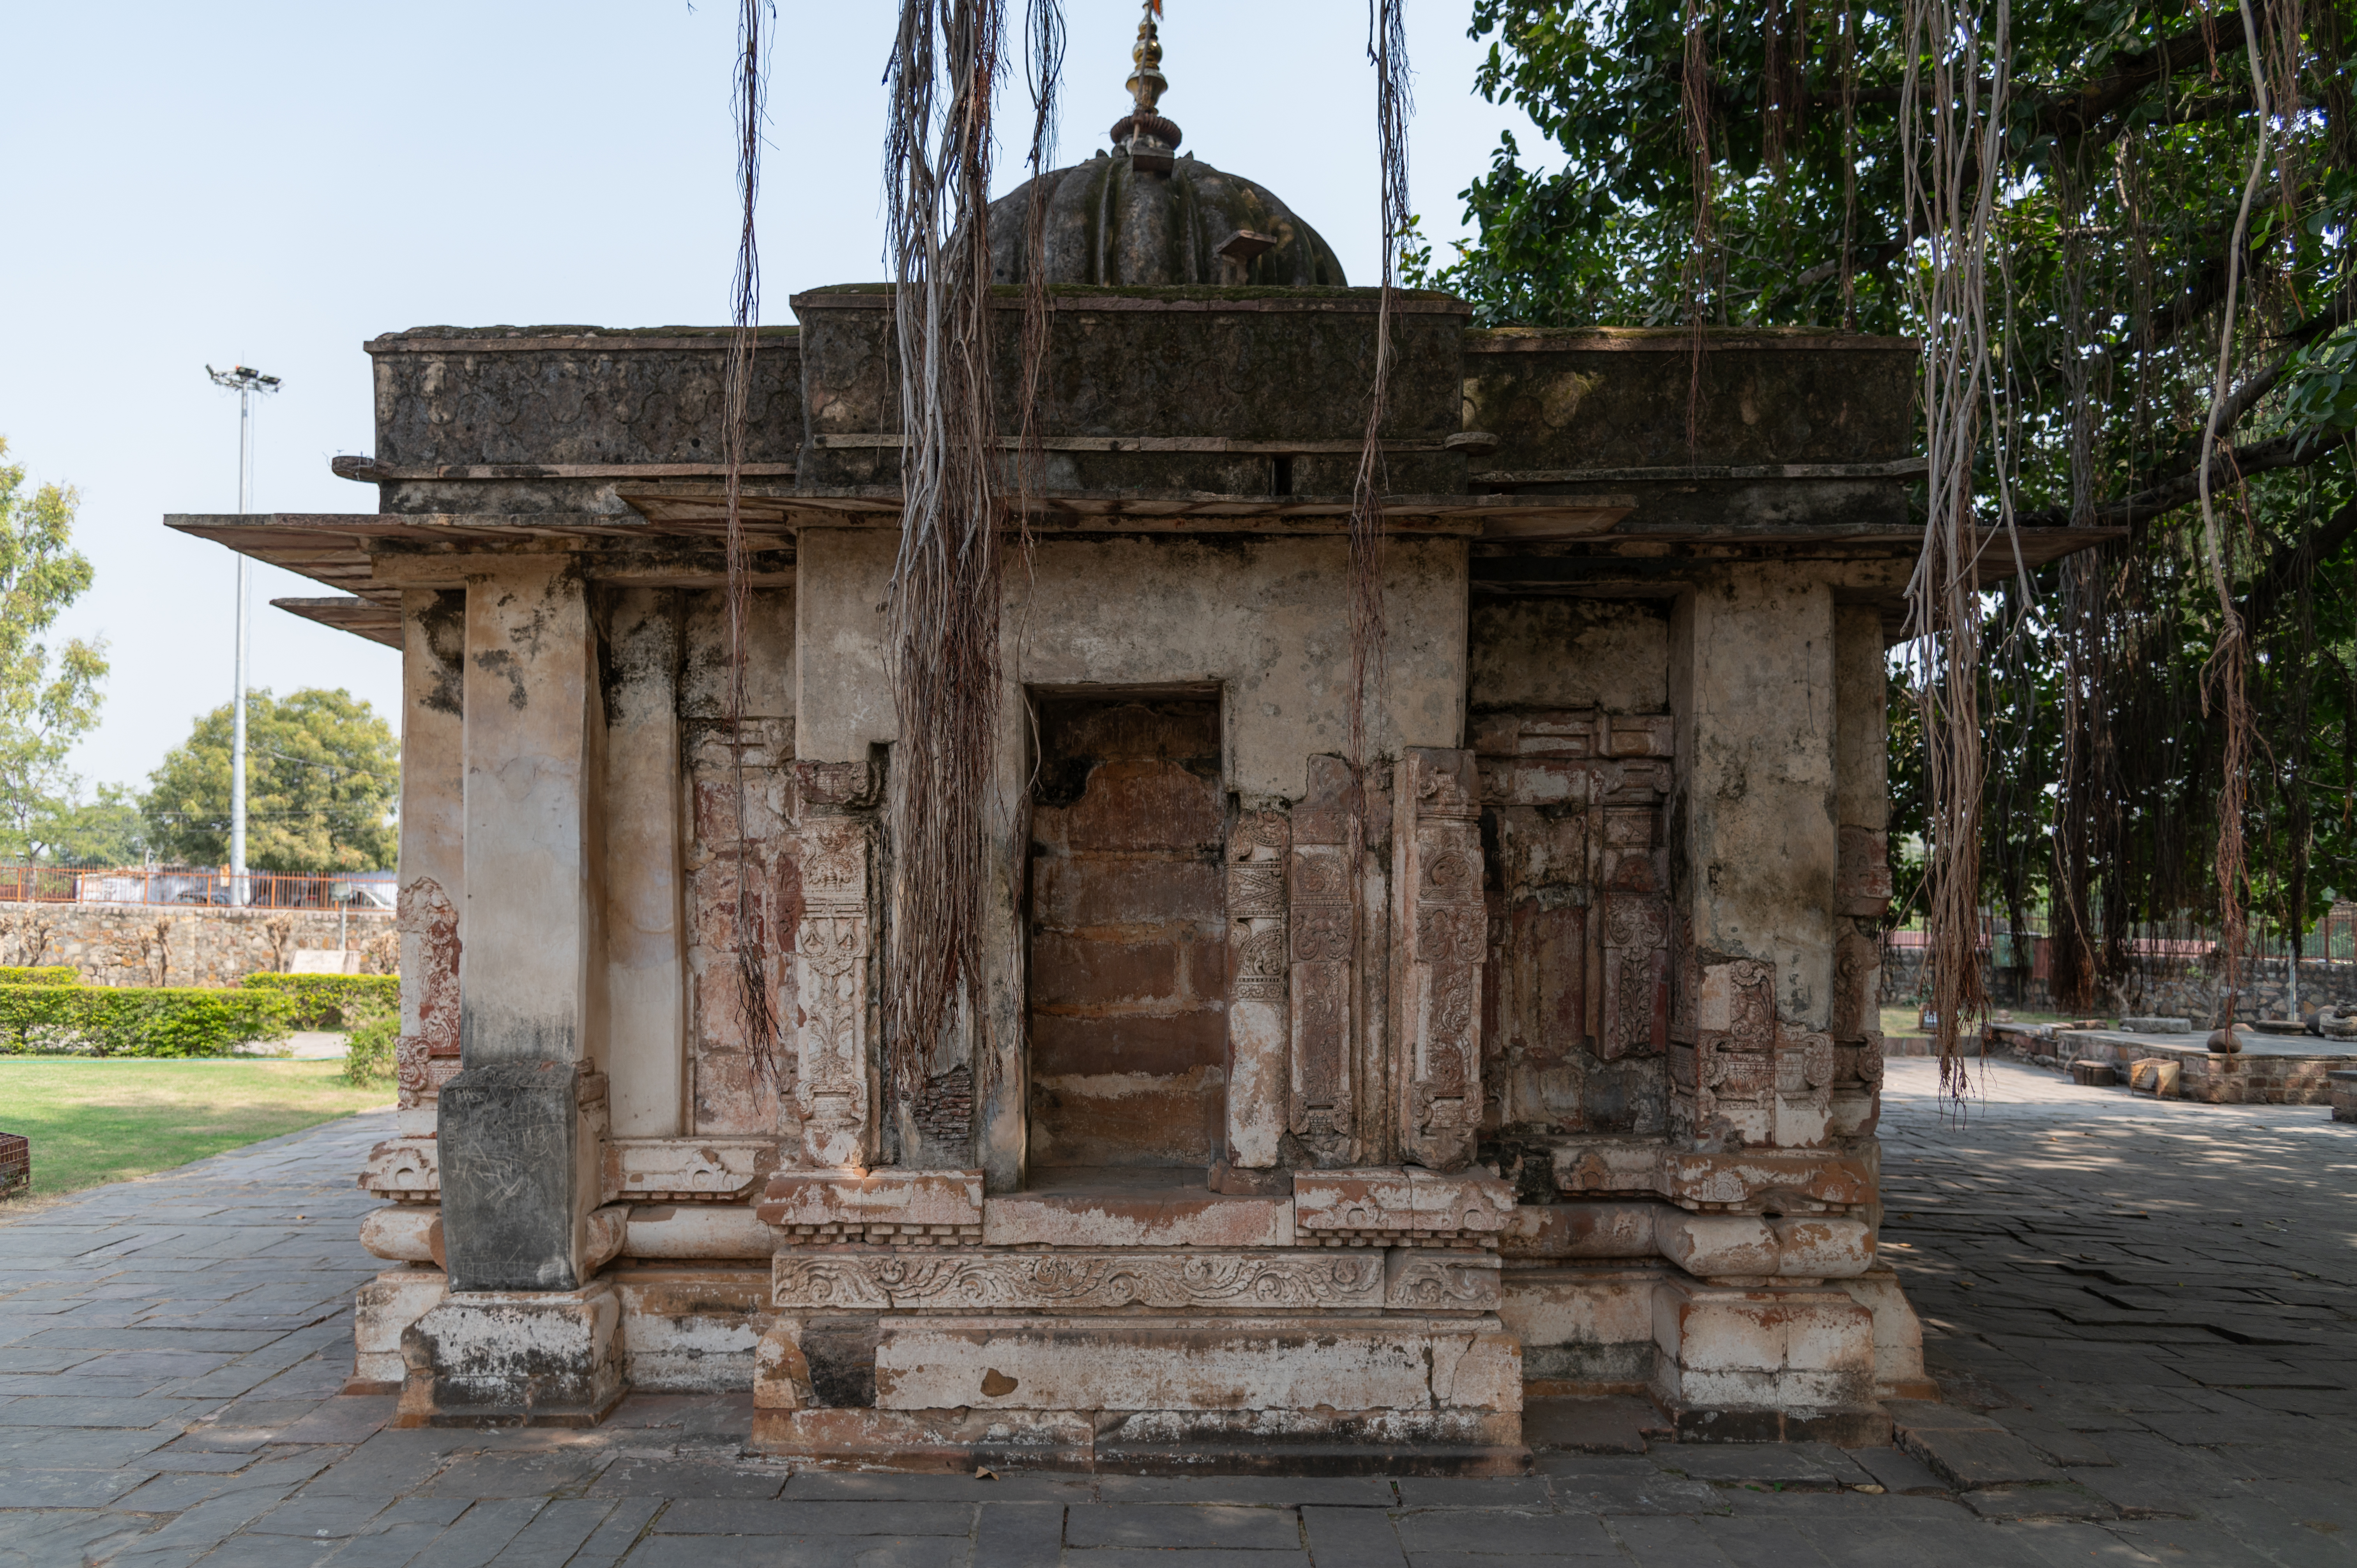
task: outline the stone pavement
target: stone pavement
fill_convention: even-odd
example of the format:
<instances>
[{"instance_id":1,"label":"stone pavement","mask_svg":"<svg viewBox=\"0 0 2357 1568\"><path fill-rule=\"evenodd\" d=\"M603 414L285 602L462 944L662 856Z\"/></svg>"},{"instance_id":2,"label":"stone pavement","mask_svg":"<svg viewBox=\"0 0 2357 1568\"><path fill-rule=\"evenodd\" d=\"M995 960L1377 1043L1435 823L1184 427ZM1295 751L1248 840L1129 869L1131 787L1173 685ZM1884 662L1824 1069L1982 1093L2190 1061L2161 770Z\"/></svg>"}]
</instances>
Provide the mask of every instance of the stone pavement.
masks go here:
<instances>
[{"instance_id":1,"label":"stone pavement","mask_svg":"<svg viewBox=\"0 0 2357 1568\"><path fill-rule=\"evenodd\" d=\"M1928 1353L1950 1402L1897 1406L1904 1449L1657 1444L1642 1452L1632 1401L1534 1412L1529 1427L1622 1452L1544 1451L1527 1480L1174 1479L1022 1474L996 1478L802 1473L739 1455L749 1401L637 1395L595 1433L381 1430L391 1399L336 1397L350 1361L350 1293L378 1266L356 1245L353 1168L390 1118L361 1117L0 1220L0 1563L299 1568L818 1565L1415 1568L1542 1562L1717 1568L2127 1563L2357 1565L2357 1125L2330 1123L2322 1109L2160 1104L1998 1062L1962 1122L1942 1115L1931 1062L1892 1061L1886 1093L1887 1245L1926 1320Z\"/></svg>"}]
</instances>

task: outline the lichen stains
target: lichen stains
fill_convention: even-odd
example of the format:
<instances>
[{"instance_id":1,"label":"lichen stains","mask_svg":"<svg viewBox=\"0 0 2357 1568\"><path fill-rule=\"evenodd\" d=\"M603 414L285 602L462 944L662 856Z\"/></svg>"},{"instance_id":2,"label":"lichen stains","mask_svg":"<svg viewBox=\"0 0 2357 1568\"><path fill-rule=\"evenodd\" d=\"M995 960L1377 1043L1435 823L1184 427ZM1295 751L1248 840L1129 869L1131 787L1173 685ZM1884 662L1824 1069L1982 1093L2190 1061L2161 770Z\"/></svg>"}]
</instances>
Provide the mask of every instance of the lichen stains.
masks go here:
<instances>
[{"instance_id":1,"label":"lichen stains","mask_svg":"<svg viewBox=\"0 0 2357 1568\"><path fill-rule=\"evenodd\" d=\"M430 603L419 611L416 619L427 655L431 682L419 700L428 710L455 717L463 717L463 676L466 596L464 590L444 590L435 593Z\"/></svg>"},{"instance_id":2,"label":"lichen stains","mask_svg":"<svg viewBox=\"0 0 2357 1568\"><path fill-rule=\"evenodd\" d=\"M478 669L490 675L506 677L510 686L509 701L511 709L521 712L527 709L529 702L527 686L520 661L511 653L503 650L488 650L475 656L475 663Z\"/></svg>"}]
</instances>

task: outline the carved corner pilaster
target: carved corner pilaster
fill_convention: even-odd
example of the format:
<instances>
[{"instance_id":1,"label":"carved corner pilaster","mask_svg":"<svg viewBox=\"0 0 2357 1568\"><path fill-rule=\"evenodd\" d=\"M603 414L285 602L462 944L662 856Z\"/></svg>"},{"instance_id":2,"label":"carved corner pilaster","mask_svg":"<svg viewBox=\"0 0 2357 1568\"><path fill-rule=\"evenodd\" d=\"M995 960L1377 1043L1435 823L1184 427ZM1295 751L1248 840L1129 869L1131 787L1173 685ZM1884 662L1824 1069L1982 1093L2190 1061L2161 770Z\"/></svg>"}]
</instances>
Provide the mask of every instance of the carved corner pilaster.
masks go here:
<instances>
[{"instance_id":1,"label":"carved corner pilaster","mask_svg":"<svg viewBox=\"0 0 2357 1568\"><path fill-rule=\"evenodd\" d=\"M1394 936L1396 1008L1394 1079L1398 1087L1399 1142L1405 1157L1430 1169L1456 1170L1470 1162L1482 1110L1480 1037L1487 926L1479 822L1480 785L1471 751L1409 748L1396 765L1394 854L1397 918Z\"/></svg>"},{"instance_id":2,"label":"carved corner pilaster","mask_svg":"<svg viewBox=\"0 0 2357 1568\"><path fill-rule=\"evenodd\" d=\"M1893 893L1892 875L1888 861L1887 834L1880 830L1846 824L1837 830L1836 912L1848 917L1878 919L1887 914Z\"/></svg>"},{"instance_id":3,"label":"carved corner pilaster","mask_svg":"<svg viewBox=\"0 0 2357 1568\"><path fill-rule=\"evenodd\" d=\"M870 1041L872 925L870 900L872 831L866 822L831 816L813 820L800 829L798 836L803 909L795 935L794 969L798 1014L791 1024L797 1064L796 1101L802 1117L802 1153L808 1165L865 1168L872 1153L876 1078Z\"/></svg>"},{"instance_id":4,"label":"carved corner pilaster","mask_svg":"<svg viewBox=\"0 0 2357 1568\"><path fill-rule=\"evenodd\" d=\"M1227 1145L1229 1164L1250 1170L1275 1166L1286 1122L1288 1036L1286 855L1290 843L1289 822L1282 811L1257 810L1243 812L1231 833L1226 862L1225 911L1228 922L1232 978L1228 1015Z\"/></svg>"}]
</instances>

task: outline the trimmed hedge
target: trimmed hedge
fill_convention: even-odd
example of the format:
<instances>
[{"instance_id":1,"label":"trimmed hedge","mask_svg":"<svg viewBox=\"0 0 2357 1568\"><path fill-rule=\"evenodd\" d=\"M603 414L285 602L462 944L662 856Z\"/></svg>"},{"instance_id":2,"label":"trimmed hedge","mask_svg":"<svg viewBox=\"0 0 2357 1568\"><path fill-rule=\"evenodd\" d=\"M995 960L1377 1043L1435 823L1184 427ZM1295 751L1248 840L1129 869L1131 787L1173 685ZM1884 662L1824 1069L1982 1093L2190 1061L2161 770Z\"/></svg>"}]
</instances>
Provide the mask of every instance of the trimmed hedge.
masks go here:
<instances>
[{"instance_id":1,"label":"trimmed hedge","mask_svg":"<svg viewBox=\"0 0 2357 1568\"><path fill-rule=\"evenodd\" d=\"M72 985L80 983L79 971L71 966L59 965L32 967L16 966L0 966L0 985Z\"/></svg>"},{"instance_id":2,"label":"trimmed hedge","mask_svg":"<svg viewBox=\"0 0 2357 1568\"><path fill-rule=\"evenodd\" d=\"M300 1029L336 1029L356 1024L370 1012L399 1008L399 976L392 975L301 974L271 972L247 973L241 982L242 987L286 994L293 1007L293 1027Z\"/></svg>"},{"instance_id":3,"label":"trimmed hedge","mask_svg":"<svg viewBox=\"0 0 2357 1568\"><path fill-rule=\"evenodd\" d=\"M0 986L0 1049L16 1055L30 1052L164 1058L227 1057L245 1042L283 1039L292 1031L293 999L272 992L231 989L56 986L17 984Z\"/></svg>"}]
</instances>

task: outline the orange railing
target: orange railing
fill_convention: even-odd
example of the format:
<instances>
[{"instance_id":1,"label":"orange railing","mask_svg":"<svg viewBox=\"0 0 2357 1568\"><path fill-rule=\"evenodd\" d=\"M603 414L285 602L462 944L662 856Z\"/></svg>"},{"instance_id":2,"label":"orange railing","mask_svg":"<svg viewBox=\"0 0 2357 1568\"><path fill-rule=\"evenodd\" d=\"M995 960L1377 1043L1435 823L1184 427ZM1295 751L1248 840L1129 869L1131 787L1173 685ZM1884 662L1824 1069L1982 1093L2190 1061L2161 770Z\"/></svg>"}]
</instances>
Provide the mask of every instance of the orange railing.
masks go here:
<instances>
[{"instance_id":1,"label":"orange railing","mask_svg":"<svg viewBox=\"0 0 2357 1568\"><path fill-rule=\"evenodd\" d=\"M146 905L205 908L307 908L392 912L394 907L395 875L390 871L329 875L300 875L255 871L236 878L226 868L144 867L102 869L0 865L0 903Z\"/></svg>"}]
</instances>

